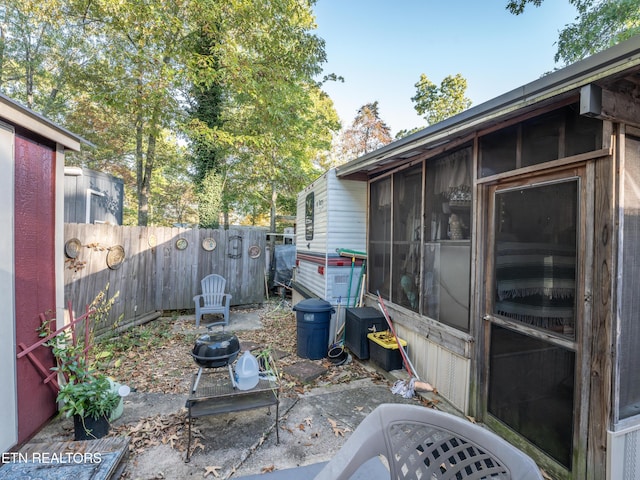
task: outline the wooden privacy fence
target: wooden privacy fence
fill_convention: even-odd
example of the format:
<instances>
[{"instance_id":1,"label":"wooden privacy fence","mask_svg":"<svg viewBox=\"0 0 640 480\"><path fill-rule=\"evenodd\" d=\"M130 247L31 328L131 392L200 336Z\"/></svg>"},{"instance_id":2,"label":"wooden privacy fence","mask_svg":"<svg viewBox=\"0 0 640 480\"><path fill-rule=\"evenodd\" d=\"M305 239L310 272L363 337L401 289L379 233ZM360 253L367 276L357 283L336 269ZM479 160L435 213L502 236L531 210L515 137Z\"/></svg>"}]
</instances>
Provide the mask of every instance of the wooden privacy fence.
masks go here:
<instances>
[{"instance_id":1,"label":"wooden privacy fence","mask_svg":"<svg viewBox=\"0 0 640 480\"><path fill-rule=\"evenodd\" d=\"M249 305L262 303L265 297L266 231L258 228L206 229L194 229L159 227L130 227L105 224L69 224L65 225L65 301L70 302L76 311L82 311L104 290L107 299L115 297L108 315L98 319L95 331L98 335L113 327L116 322L121 326L137 323L164 310L194 309L193 296L200 293L200 280L208 274L217 273L227 278L227 290L232 296L232 305Z\"/></svg>"}]
</instances>

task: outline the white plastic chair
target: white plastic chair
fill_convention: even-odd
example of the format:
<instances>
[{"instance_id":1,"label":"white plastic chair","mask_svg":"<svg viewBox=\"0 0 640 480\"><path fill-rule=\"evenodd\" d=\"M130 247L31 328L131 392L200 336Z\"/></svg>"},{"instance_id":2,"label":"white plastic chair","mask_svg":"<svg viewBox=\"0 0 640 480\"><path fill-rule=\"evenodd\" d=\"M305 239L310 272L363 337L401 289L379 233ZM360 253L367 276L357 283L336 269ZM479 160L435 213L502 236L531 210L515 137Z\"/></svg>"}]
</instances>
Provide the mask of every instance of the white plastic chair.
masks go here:
<instances>
[{"instance_id":1,"label":"white plastic chair","mask_svg":"<svg viewBox=\"0 0 640 480\"><path fill-rule=\"evenodd\" d=\"M193 297L195 304L196 311L195 313L196 327L199 327L202 316L206 314L223 314L223 321L219 322L214 322L207 325L209 327L216 325L228 325L229 321L230 302L232 297L231 294L225 293L226 279L218 274L211 274L201 279L202 294Z\"/></svg>"},{"instance_id":2,"label":"white plastic chair","mask_svg":"<svg viewBox=\"0 0 640 480\"><path fill-rule=\"evenodd\" d=\"M320 472L314 480L337 480L350 478L364 462L379 455L385 456L389 466L391 479L484 479L543 480L540 470L530 457L494 433L465 419L440 411L425 407L401 404L382 404L365 418L330 462Z\"/></svg>"}]
</instances>

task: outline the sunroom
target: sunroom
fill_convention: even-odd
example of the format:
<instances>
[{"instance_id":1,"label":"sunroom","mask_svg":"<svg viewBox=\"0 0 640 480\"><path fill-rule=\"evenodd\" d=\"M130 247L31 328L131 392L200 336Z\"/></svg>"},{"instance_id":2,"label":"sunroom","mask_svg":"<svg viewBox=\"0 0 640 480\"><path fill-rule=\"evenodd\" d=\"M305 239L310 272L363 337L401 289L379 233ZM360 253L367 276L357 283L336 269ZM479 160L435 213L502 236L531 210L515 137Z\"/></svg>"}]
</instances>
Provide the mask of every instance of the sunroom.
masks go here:
<instances>
[{"instance_id":1,"label":"sunroom","mask_svg":"<svg viewBox=\"0 0 640 480\"><path fill-rule=\"evenodd\" d=\"M367 303L375 305L379 293L390 311L401 337L408 341L411 360L422 377L435 385L443 398L465 414L475 417L533 456L555 478L627 478L640 457L640 381L633 367L640 362L640 323L635 312L640 311L640 222L640 39L636 38L522 87L337 168L337 177L368 182L367 237Z\"/></svg>"}]
</instances>

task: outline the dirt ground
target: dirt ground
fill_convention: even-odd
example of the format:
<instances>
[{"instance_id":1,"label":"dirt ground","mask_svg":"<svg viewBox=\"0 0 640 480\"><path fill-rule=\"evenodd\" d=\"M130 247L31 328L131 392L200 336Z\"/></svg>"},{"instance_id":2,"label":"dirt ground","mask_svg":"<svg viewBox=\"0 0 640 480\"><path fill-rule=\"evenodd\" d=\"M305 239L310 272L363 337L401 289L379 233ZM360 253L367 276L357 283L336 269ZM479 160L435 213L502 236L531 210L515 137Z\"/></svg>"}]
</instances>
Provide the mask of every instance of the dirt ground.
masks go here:
<instances>
[{"instance_id":1,"label":"dirt ground","mask_svg":"<svg viewBox=\"0 0 640 480\"><path fill-rule=\"evenodd\" d=\"M190 355L196 338L206 332L206 327L196 328L193 311L168 312L163 317L120 334L94 343L91 353L97 369L132 389L131 394L125 398L122 416L112 422L109 437L128 438L128 457L116 479L129 480L181 478L229 479L327 461L338 451L363 418L380 403L417 403L428 406L440 406L440 398L436 395L406 399L391 392L390 387L400 372L386 372L356 359L337 367L326 360L310 360L297 357L297 334L296 315L288 304L278 299L252 309L236 309L226 330L237 334L243 350L270 350L277 363L280 381L278 424L270 410L263 409L199 418L194 422L186 422L185 400L198 367ZM35 438L33 442L66 442L73 439L73 419L56 418ZM301 380L299 364L318 370L324 373ZM187 423L192 423L191 461L186 463Z\"/></svg>"},{"instance_id":2,"label":"dirt ground","mask_svg":"<svg viewBox=\"0 0 640 480\"><path fill-rule=\"evenodd\" d=\"M195 332L192 312L175 312L170 316L165 316L150 323L130 330L116 339L99 342L94 348L93 354L100 369L118 382L128 385L134 392L148 395L161 394L165 396L180 395L188 391L193 374L198 370L189 353L197 336L204 332ZM388 380L377 371L356 361L340 366L331 365L326 359L312 361L318 365L326 367L326 373L309 382L304 383L284 372L288 366L300 361L296 353L296 314L277 302L270 302L248 312L259 316L262 329L234 331L240 340L242 349L257 349L270 348L276 358L281 378L281 400L293 399L317 387L346 385L365 379L376 384L387 384ZM166 445L179 452L186 452L184 429L184 411L157 415L139 419L136 423L115 422L109 436L127 435L130 439L129 449L131 455L141 455L148 449ZM195 437L200 437L196 426ZM131 478L125 473L123 479ZM195 450L199 446L196 439Z\"/></svg>"}]
</instances>

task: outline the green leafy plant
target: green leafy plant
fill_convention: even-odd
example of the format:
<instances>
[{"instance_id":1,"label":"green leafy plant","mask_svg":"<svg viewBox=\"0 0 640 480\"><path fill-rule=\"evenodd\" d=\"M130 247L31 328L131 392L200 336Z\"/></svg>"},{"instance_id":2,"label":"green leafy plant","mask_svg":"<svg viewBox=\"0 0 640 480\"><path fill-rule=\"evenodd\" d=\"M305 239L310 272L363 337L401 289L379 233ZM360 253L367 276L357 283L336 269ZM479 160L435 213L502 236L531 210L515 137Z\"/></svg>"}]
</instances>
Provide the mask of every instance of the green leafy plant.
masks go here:
<instances>
[{"instance_id":1,"label":"green leafy plant","mask_svg":"<svg viewBox=\"0 0 640 480\"><path fill-rule=\"evenodd\" d=\"M109 416L118 406L120 399L117 393L113 392L108 378L103 374L99 373L91 367L86 358L82 343L74 343L69 336L62 333L48 342L56 359L57 366L51 369L60 373L60 379L65 382L60 387L57 400L60 404L60 412L69 417L75 415L85 418L90 416L96 419Z\"/></svg>"},{"instance_id":2,"label":"green leafy plant","mask_svg":"<svg viewBox=\"0 0 640 480\"><path fill-rule=\"evenodd\" d=\"M79 417L86 433L93 436L91 431L85 426L85 419L90 418L97 421L104 419L108 421L112 413L118 408L121 399L107 376L95 370L89 360L89 353L93 338L93 331L83 332L84 328L91 328L98 319L107 315L112 303L102 301L107 297L101 294L97 297L94 306L92 322L81 326L83 335L78 335L77 325L72 324L69 329L61 331L47 341L44 345L50 347L56 361L56 366L51 369L57 372L60 385L59 391L56 399L60 406L60 412L67 417ZM49 337L56 324L55 319L45 319L38 330L39 337Z\"/></svg>"},{"instance_id":3,"label":"green leafy plant","mask_svg":"<svg viewBox=\"0 0 640 480\"><path fill-rule=\"evenodd\" d=\"M45 344L50 347L55 358L57 366L51 369L60 373L70 383L78 383L91 378L93 371L88 362L83 350L83 343L76 343L72 342L68 335L62 332Z\"/></svg>"},{"instance_id":4,"label":"green leafy plant","mask_svg":"<svg viewBox=\"0 0 640 480\"><path fill-rule=\"evenodd\" d=\"M272 351L271 347L267 347L262 350L255 355L258 362L259 367L261 374L270 379L277 384L280 378L280 375L276 363L273 358Z\"/></svg>"},{"instance_id":5,"label":"green leafy plant","mask_svg":"<svg viewBox=\"0 0 640 480\"><path fill-rule=\"evenodd\" d=\"M117 407L119 403L120 399L119 395L112 390L111 384L106 376L101 374L86 374L81 382L68 382L61 387L56 400L61 403L60 412L69 417L76 415L83 418L91 417L97 419L104 417L108 418Z\"/></svg>"}]
</instances>

